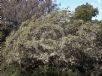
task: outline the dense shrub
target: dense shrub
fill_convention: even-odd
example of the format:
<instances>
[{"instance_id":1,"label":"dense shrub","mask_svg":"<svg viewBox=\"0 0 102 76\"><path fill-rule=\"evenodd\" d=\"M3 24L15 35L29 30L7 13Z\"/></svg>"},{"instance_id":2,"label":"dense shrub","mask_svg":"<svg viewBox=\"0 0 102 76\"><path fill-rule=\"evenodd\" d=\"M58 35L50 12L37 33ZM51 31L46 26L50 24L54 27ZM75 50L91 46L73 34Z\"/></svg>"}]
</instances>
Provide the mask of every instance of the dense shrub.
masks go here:
<instances>
[{"instance_id":1,"label":"dense shrub","mask_svg":"<svg viewBox=\"0 0 102 76\"><path fill-rule=\"evenodd\" d=\"M30 63L31 63L34 65L38 64L38 68L40 64L36 63L32 63L32 62L34 58L35 59L42 61L43 65L48 65L56 67L60 66L59 67L58 69L62 67L63 68L67 67L68 71L70 69L74 72L79 74L81 76L90 76L94 71L101 70L102 64L102 48L101 43L102 27L101 23L88 22L84 23L80 20L74 20L70 21L70 13L64 10L65 11L55 11L51 13L44 17L45 16L43 16L36 20L32 18L23 23L22 24L18 31L13 31L10 36L6 39L6 47L4 50L3 54L5 58L5 61L9 64L13 62L14 61L18 62L20 64L24 64L26 69L26 66L28 66L27 68L31 67L32 68L32 66L28 65ZM46 71L46 69L42 71L38 71L42 69L41 67L39 70L37 70L39 74L43 74L42 75L48 72L49 72L48 70ZM26 60L23 62L22 63L22 58L26 58L24 59L30 58L30 62ZM36 73L34 70L34 76L36 76L37 71ZM57 69L52 72L56 72L58 70ZM27 64L25 64L25 61L27 62ZM60 70L63 71L63 69ZM31 70L32 73L32 69Z\"/></svg>"}]
</instances>

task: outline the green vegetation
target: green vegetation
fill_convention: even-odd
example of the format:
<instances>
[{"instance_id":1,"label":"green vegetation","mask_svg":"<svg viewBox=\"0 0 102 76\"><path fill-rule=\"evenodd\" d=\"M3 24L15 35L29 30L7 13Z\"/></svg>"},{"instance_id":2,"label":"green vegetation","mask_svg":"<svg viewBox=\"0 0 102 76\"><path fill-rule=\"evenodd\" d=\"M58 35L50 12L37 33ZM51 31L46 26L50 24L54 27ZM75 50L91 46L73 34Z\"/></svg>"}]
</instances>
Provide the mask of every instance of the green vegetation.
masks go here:
<instances>
[{"instance_id":1,"label":"green vegetation","mask_svg":"<svg viewBox=\"0 0 102 76\"><path fill-rule=\"evenodd\" d=\"M102 26L100 22L96 23L92 22L87 22L83 24L83 21L79 20L74 20L74 19L70 21L70 13L64 10L65 11L54 11L47 15L48 16L43 16L35 20L34 16L29 20L28 20L25 22L23 22L18 31L13 31L9 37L7 37L6 42L6 46L3 53L6 63L9 64L13 62L16 62L20 64L18 65L22 65L24 66L20 68L23 69L25 69L25 73L23 74L27 73L27 76L32 74L35 76L39 74L47 76L45 74L45 73L49 73L54 74L60 76L59 73L61 67L62 67L61 71L67 67L66 69L68 70L72 69L74 73L79 75L80 76L85 76L93 74L94 72L101 71L101 66L102 50L102 39L101 41L102 35ZM54 71L50 72L48 71L49 66L44 69L44 64L45 66L50 65L51 68L52 64L56 70L54 68ZM65 70L65 73L63 72L65 74L69 73L66 75L64 76L72 76L70 75L69 74L73 72L66 72ZM34 66L35 66L40 69L36 70L35 70ZM96 65L100 66L100 67L96 67ZM57 71L57 67L58 69L59 71ZM42 70L43 68L43 71L40 70ZM49 74L47 75L50 76ZM24 60L25 58L25 62Z\"/></svg>"},{"instance_id":2,"label":"green vegetation","mask_svg":"<svg viewBox=\"0 0 102 76\"><path fill-rule=\"evenodd\" d=\"M1 39L3 35L2 31L0 31L0 39Z\"/></svg>"},{"instance_id":3,"label":"green vegetation","mask_svg":"<svg viewBox=\"0 0 102 76\"><path fill-rule=\"evenodd\" d=\"M91 5L87 3L82 5L81 5L76 8L75 11L75 16L77 19L81 19L85 21L90 21L92 18L93 17L97 16L99 12L97 8L95 8Z\"/></svg>"},{"instance_id":4,"label":"green vegetation","mask_svg":"<svg viewBox=\"0 0 102 76\"><path fill-rule=\"evenodd\" d=\"M48 65L44 66L40 66L39 68L32 69L32 72L29 71L29 74L27 71L23 71L26 69L22 69L19 64L15 63L10 64L5 66L4 67L2 75L5 76L76 76L76 73L72 72L72 70L70 69L65 68L51 67L46 66Z\"/></svg>"},{"instance_id":5,"label":"green vegetation","mask_svg":"<svg viewBox=\"0 0 102 76\"><path fill-rule=\"evenodd\" d=\"M75 16L78 20L74 19L74 14L71 13L66 10L55 10L47 14L48 15L42 14L38 19L36 14L24 22L20 21L23 23L19 26L18 30L14 30L6 37L6 41L4 41L5 46L2 45L3 47L1 51L2 60L0 65L1 71L2 76L101 76L102 74L102 22L97 20L95 20L89 21L93 18L92 17L97 15L98 14L98 10L94 8L93 7L92 5L88 4L84 5L82 5L77 7L75 12ZM0 32L0 38L3 38L3 34L4 33Z\"/></svg>"},{"instance_id":6,"label":"green vegetation","mask_svg":"<svg viewBox=\"0 0 102 76\"><path fill-rule=\"evenodd\" d=\"M2 65L1 71L2 69L1 73L2 72L1 74L4 76L21 76L20 73L20 67L17 63L14 63L7 65L8 64Z\"/></svg>"}]
</instances>

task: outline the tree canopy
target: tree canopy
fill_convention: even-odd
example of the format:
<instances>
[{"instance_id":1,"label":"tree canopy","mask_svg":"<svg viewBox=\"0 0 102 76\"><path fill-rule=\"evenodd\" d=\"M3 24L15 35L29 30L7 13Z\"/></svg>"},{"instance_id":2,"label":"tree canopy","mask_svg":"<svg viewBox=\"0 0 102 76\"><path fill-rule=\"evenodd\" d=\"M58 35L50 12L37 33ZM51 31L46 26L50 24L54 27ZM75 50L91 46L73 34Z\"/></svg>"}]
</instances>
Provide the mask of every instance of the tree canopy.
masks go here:
<instances>
[{"instance_id":1,"label":"tree canopy","mask_svg":"<svg viewBox=\"0 0 102 76\"><path fill-rule=\"evenodd\" d=\"M75 18L84 20L85 21L89 21L93 19L91 18L97 16L99 12L97 8L95 8L90 4L86 3L86 4L81 5L77 7L76 6L75 13Z\"/></svg>"},{"instance_id":2,"label":"tree canopy","mask_svg":"<svg viewBox=\"0 0 102 76\"><path fill-rule=\"evenodd\" d=\"M52 0L2 0L1 2L2 8L1 9L1 13L3 24L3 25L7 25L5 27L3 26L5 29L10 29L10 30L14 28L15 27L19 26L22 22L28 20L26 19L30 19L33 15L37 15L36 18L37 18L46 13L48 13L52 11L56 5Z\"/></svg>"}]
</instances>

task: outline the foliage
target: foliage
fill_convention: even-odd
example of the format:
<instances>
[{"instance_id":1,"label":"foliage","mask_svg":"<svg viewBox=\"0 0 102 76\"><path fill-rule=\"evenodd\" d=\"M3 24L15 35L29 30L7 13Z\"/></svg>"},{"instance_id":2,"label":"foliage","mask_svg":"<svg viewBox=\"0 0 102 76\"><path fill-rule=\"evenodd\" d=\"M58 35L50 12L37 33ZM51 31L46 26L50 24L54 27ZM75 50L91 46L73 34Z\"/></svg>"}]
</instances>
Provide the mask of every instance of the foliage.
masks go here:
<instances>
[{"instance_id":1,"label":"foliage","mask_svg":"<svg viewBox=\"0 0 102 76\"><path fill-rule=\"evenodd\" d=\"M81 5L76 8L75 11L75 16L77 19L81 19L85 21L90 21L92 18L93 17L97 16L99 12L97 8L95 8L91 5L87 3L82 5Z\"/></svg>"},{"instance_id":2,"label":"foliage","mask_svg":"<svg viewBox=\"0 0 102 76\"><path fill-rule=\"evenodd\" d=\"M41 17L35 20L34 16L30 19L25 22L23 22L18 31L13 31L9 37L7 37L6 42L6 47L3 51L3 54L5 58L6 63L10 64L11 63L14 61L18 62L21 66L22 62L24 66L25 64L25 68L34 67L30 65L37 65L37 67L41 67L38 65L46 65L46 64L50 66L59 67L58 69L62 67L63 68L67 67L68 71L70 68L73 72L74 71L79 74L79 76L89 76L94 72L92 71L97 71L97 69L101 70L102 62L102 48L101 44L102 32L102 25L101 23L87 22L83 24L83 21L77 20L70 21L70 13L67 11L61 11L57 10L59 11L54 11L49 14L45 16L41 16ZM42 71L38 71L39 74L44 74L46 73L46 69ZM35 63L36 60L39 60L43 63L41 64ZM41 70L42 68L38 69ZM36 74L35 71L34 74ZM55 73L57 70L56 68L56 70Z\"/></svg>"},{"instance_id":3,"label":"foliage","mask_svg":"<svg viewBox=\"0 0 102 76\"><path fill-rule=\"evenodd\" d=\"M47 14L56 8L57 4L56 4L51 0L2 0L1 3L2 6L1 11L1 18L2 16L1 23L3 24L2 28L4 31L6 36L8 36L12 30L17 30L21 24L23 22L27 20L28 19L29 19L34 15L35 15L35 19L39 18L41 15L45 15Z\"/></svg>"},{"instance_id":4,"label":"foliage","mask_svg":"<svg viewBox=\"0 0 102 76\"><path fill-rule=\"evenodd\" d=\"M1 39L3 35L2 31L0 31L0 39Z\"/></svg>"},{"instance_id":5,"label":"foliage","mask_svg":"<svg viewBox=\"0 0 102 76\"><path fill-rule=\"evenodd\" d=\"M63 68L54 67L50 67L47 65L41 66L38 68L33 69L29 68L31 71L32 69L32 72L28 71L30 72L26 71L24 73L24 70L27 70L21 67L20 66L18 63L13 63L8 65L7 64L3 67L2 68L3 71L1 71L1 75L6 76L77 76L75 72L74 73L71 69Z\"/></svg>"},{"instance_id":6,"label":"foliage","mask_svg":"<svg viewBox=\"0 0 102 76\"><path fill-rule=\"evenodd\" d=\"M9 65L5 63L2 64L1 71L1 75L4 76L22 76L20 74L21 68L20 70L20 65L18 63L14 62L10 64Z\"/></svg>"},{"instance_id":7,"label":"foliage","mask_svg":"<svg viewBox=\"0 0 102 76\"><path fill-rule=\"evenodd\" d=\"M5 39L4 40L5 36L4 31L2 30L0 30L0 46L2 46L3 42Z\"/></svg>"},{"instance_id":8,"label":"foliage","mask_svg":"<svg viewBox=\"0 0 102 76\"><path fill-rule=\"evenodd\" d=\"M43 66L45 67L40 67L39 69L34 71L32 75L33 76L76 76L75 72L72 72L72 70L65 68L67 69L62 68L64 69L61 69L57 67L49 67Z\"/></svg>"},{"instance_id":9,"label":"foliage","mask_svg":"<svg viewBox=\"0 0 102 76\"><path fill-rule=\"evenodd\" d=\"M24 0L25 1L19 0L11 0L9 1L6 0L2 1L2 7L5 7L1 10L5 12L1 15L4 16L6 20L10 23L10 22L13 23L11 22L16 23L18 23L16 25L32 17L32 15L37 14L41 15L39 17L45 13L46 12L53 10L55 5L53 4L52 0L44 0L46 1L40 0L42 1L38 0L26 0L28 1ZM24 9L25 8L27 9Z\"/></svg>"}]
</instances>

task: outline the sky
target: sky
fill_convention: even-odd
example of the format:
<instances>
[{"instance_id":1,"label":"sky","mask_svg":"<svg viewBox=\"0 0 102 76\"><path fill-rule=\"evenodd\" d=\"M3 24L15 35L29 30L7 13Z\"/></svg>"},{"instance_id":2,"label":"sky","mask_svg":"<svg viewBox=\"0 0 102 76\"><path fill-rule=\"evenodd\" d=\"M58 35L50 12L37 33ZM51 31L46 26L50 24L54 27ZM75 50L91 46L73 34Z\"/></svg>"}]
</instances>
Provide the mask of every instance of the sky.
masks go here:
<instances>
[{"instance_id":1,"label":"sky","mask_svg":"<svg viewBox=\"0 0 102 76\"><path fill-rule=\"evenodd\" d=\"M99 11L99 15L96 17L92 19L95 19L102 20L102 0L56 0L57 4L61 4L60 7L61 9L69 7L68 8L69 10L74 12L75 8L80 5L82 4L89 3L92 5L94 6L92 7L97 7Z\"/></svg>"}]
</instances>

